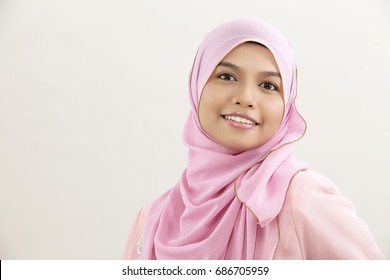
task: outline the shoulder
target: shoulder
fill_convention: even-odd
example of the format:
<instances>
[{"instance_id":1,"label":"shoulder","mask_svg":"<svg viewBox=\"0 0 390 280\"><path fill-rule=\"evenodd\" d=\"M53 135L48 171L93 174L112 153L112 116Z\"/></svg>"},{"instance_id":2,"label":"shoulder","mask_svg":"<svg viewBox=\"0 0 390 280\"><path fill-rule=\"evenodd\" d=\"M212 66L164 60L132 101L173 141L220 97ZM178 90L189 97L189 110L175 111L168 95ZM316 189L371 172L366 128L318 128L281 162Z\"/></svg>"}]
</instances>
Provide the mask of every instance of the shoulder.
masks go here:
<instances>
[{"instance_id":1,"label":"shoulder","mask_svg":"<svg viewBox=\"0 0 390 280\"><path fill-rule=\"evenodd\" d=\"M303 214L305 212L311 212L315 209L317 209L325 204L338 204L348 208L353 211L356 211L351 201L344 197L337 186L332 180L316 171L312 170L306 170L298 173L292 178L286 197L286 201L292 208L292 210ZM328 208L327 211L332 210Z\"/></svg>"},{"instance_id":2,"label":"shoulder","mask_svg":"<svg viewBox=\"0 0 390 280\"><path fill-rule=\"evenodd\" d=\"M336 184L327 177L314 170L307 169L309 170L300 171L292 178L289 189L293 191L298 188L304 188L307 190L311 191L326 190L334 192L339 192L338 188L337 188Z\"/></svg>"},{"instance_id":3,"label":"shoulder","mask_svg":"<svg viewBox=\"0 0 390 280\"><path fill-rule=\"evenodd\" d=\"M342 195L335 183L328 178L313 170L308 170L297 173L291 181L286 197L284 205L279 217L284 229L292 228L298 244L301 254L304 259L381 259L383 256L377 246L374 238L370 232L368 226L362 219L357 216L353 203L348 199Z\"/></svg>"},{"instance_id":4,"label":"shoulder","mask_svg":"<svg viewBox=\"0 0 390 280\"><path fill-rule=\"evenodd\" d=\"M125 250L123 257L125 259L137 259L140 257L142 246L142 241L144 233L144 229L146 224L146 220L148 216L149 212L150 205L140 209L136 215L131 226L126 245Z\"/></svg>"},{"instance_id":5,"label":"shoulder","mask_svg":"<svg viewBox=\"0 0 390 280\"><path fill-rule=\"evenodd\" d=\"M356 216L356 210L353 202L343 195L336 184L332 180L316 171L312 170L305 170L296 174L291 181L285 200L286 211L289 211L296 224L303 223L307 225L309 223L317 224L321 221L324 225L328 222L338 220L342 217L346 218L347 217Z\"/></svg>"},{"instance_id":6,"label":"shoulder","mask_svg":"<svg viewBox=\"0 0 390 280\"><path fill-rule=\"evenodd\" d=\"M150 205L147 205L139 210L136 221L135 228L135 241L140 242L142 241L142 239L147 218L149 214L150 210Z\"/></svg>"}]
</instances>

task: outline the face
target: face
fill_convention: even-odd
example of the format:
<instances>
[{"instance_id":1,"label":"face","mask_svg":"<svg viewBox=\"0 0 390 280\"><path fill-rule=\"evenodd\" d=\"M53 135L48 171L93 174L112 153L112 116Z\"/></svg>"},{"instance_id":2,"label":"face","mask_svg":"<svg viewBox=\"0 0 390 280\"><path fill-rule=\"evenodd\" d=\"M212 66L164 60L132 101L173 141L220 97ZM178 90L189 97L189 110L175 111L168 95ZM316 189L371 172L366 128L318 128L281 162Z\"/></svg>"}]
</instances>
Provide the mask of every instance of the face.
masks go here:
<instances>
[{"instance_id":1,"label":"face","mask_svg":"<svg viewBox=\"0 0 390 280\"><path fill-rule=\"evenodd\" d=\"M237 151L243 151L259 147L272 138L279 128L284 112L284 107L282 81L277 64L271 52L262 45L254 43L244 43L239 45L226 55L214 70L203 89L199 105L198 113L201 126L206 133L219 144Z\"/></svg>"}]
</instances>

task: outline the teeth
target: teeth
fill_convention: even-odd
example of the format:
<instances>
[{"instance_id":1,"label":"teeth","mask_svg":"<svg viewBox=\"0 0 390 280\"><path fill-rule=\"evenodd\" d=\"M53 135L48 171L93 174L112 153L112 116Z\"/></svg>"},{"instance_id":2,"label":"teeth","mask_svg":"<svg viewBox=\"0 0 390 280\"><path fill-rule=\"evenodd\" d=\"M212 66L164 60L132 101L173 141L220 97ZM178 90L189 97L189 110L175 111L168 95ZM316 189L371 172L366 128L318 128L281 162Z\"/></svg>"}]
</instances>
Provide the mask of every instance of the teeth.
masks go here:
<instances>
[{"instance_id":1,"label":"teeth","mask_svg":"<svg viewBox=\"0 0 390 280\"><path fill-rule=\"evenodd\" d=\"M235 116L224 116L225 119L237 122L246 124L251 125L255 125L255 123L247 119L241 117Z\"/></svg>"}]
</instances>

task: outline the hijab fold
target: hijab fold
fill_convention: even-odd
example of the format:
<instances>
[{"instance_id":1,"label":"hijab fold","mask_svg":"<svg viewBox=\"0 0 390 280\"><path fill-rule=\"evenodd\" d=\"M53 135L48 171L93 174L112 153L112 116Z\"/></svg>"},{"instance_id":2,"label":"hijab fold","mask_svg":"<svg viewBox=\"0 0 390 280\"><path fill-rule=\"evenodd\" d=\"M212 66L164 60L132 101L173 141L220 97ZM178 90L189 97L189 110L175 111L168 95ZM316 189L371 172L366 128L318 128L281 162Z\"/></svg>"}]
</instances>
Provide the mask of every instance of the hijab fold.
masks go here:
<instances>
[{"instance_id":1,"label":"hijab fold","mask_svg":"<svg viewBox=\"0 0 390 280\"><path fill-rule=\"evenodd\" d=\"M151 259L271 259L278 243L278 231L276 218L282 208L285 196L292 177L298 172L307 168L307 164L296 159L293 155L292 143L300 139L305 132L306 124L295 108L296 86L296 67L293 53L289 43L277 29L265 22L252 19L240 19L227 22L215 28L205 37L198 50L189 79L189 98L191 109L184 127L183 139L188 149L188 158L187 167L176 185L152 203L146 225L141 258ZM280 128L268 142L257 148L238 153L213 141L201 128L198 117L198 106L202 90L217 64L234 48L240 44L248 41L260 43L271 51L280 70L283 84L284 114Z\"/></svg>"}]
</instances>

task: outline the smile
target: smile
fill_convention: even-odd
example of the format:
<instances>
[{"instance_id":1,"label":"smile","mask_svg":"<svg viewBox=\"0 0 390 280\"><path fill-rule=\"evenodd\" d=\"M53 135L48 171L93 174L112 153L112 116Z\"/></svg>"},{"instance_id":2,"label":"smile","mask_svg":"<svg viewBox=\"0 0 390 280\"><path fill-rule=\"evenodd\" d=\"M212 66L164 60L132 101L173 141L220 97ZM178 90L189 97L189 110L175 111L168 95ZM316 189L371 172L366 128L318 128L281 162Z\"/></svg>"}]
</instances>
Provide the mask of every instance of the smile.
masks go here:
<instances>
[{"instance_id":1,"label":"smile","mask_svg":"<svg viewBox=\"0 0 390 280\"><path fill-rule=\"evenodd\" d=\"M244 114L240 113L232 113L234 114L221 115L226 122L230 125L236 128L247 130L255 127L260 124L248 116Z\"/></svg>"},{"instance_id":2,"label":"smile","mask_svg":"<svg viewBox=\"0 0 390 280\"><path fill-rule=\"evenodd\" d=\"M241 117L235 116L231 116L227 115L229 116L224 116L225 119L228 120L240 123L251 125L255 125L257 124L247 119Z\"/></svg>"}]
</instances>

